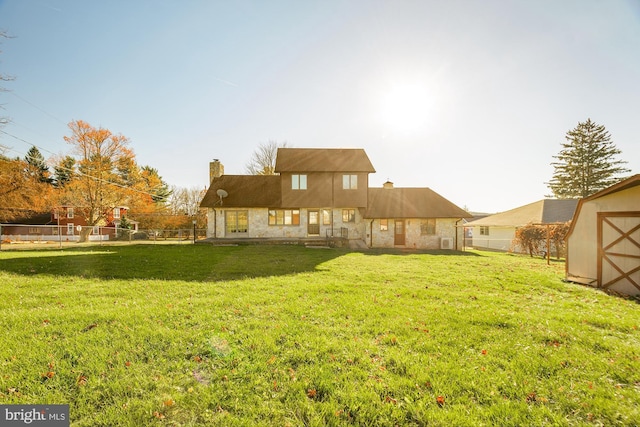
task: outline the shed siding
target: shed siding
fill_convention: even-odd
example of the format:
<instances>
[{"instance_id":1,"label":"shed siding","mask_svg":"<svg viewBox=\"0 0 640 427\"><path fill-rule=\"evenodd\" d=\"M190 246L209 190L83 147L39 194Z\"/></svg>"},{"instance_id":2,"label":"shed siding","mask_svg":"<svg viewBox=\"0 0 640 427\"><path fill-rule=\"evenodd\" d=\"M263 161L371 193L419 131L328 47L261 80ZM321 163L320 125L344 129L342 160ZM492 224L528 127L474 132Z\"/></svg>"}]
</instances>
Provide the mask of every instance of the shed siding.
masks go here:
<instances>
[{"instance_id":1,"label":"shed siding","mask_svg":"<svg viewBox=\"0 0 640 427\"><path fill-rule=\"evenodd\" d=\"M629 189L617 192L584 202L573 225L573 230L567 241L568 252L567 271L567 276L590 279L595 281L597 277L598 251L597 231L598 223L598 212L625 212L638 211L640 202L640 185Z\"/></svg>"}]
</instances>

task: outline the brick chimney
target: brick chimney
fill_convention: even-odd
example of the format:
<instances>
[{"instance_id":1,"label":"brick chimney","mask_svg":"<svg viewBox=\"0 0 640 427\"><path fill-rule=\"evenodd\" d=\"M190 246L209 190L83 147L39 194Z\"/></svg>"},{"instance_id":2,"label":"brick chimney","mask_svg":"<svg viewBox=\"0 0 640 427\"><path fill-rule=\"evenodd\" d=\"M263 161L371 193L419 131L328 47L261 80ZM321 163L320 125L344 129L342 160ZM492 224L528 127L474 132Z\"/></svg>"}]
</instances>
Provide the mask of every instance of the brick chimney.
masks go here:
<instances>
[{"instance_id":1,"label":"brick chimney","mask_svg":"<svg viewBox=\"0 0 640 427\"><path fill-rule=\"evenodd\" d=\"M393 189L393 183L391 181L387 180L383 185L383 188L386 189Z\"/></svg>"},{"instance_id":2,"label":"brick chimney","mask_svg":"<svg viewBox=\"0 0 640 427\"><path fill-rule=\"evenodd\" d=\"M224 174L224 167L218 159L214 159L210 164L210 182L217 178L218 178Z\"/></svg>"}]
</instances>

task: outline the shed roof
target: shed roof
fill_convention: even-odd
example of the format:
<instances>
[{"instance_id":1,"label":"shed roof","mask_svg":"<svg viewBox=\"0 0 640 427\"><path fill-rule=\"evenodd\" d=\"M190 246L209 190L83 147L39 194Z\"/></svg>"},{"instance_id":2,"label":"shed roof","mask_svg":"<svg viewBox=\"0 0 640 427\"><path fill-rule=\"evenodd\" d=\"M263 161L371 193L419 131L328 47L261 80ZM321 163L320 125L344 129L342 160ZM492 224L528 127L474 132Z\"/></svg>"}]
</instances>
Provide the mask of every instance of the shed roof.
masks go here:
<instances>
[{"instance_id":1,"label":"shed roof","mask_svg":"<svg viewBox=\"0 0 640 427\"><path fill-rule=\"evenodd\" d=\"M286 172L362 172L373 173L375 170L366 153L363 149L332 149L288 148L279 148L277 152L275 172L279 173Z\"/></svg>"},{"instance_id":2,"label":"shed roof","mask_svg":"<svg viewBox=\"0 0 640 427\"><path fill-rule=\"evenodd\" d=\"M497 226L514 227L523 226L531 223L536 224L548 224L571 221L578 202L578 199L545 199L510 210L485 217L481 219L467 223L467 226Z\"/></svg>"},{"instance_id":3,"label":"shed roof","mask_svg":"<svg viewBox=\"0 0 640 427\"><path fill-rule=\"evenodd\" d=\"M585 198L584 201L587 201L595 199L614 193L621 191L640 185L640 174L636 174L615 184L592 195Z\"/></svg>"},{"instance_id":4,"label":"shed roof","mask_svg":"<svg viewBox=\"0 0 640 427\"><path fill-rule=\"evenodd\" d=\"M226 207L280 207L281 199L280 175L224 175L213 180L200 205L202 207L207 207L214 208L221 205L217 190L222 189L229 195L222 199L222 205Z\"/></svg>"},{"instance_id":5,"label":"shed roof","mask_svg":"<svg viewBox=\"0 0 640 427\"><path fill-rule=\"evenodd\" d=\"M369 204L363 217L370 218L470 218L471 214L462 209L429 188L369 188L368 192Z\"/></svg>"},{"instance_id":6,"label":"shed roof","mask_svg":"<svg viewBox=\"0 0 640 427\"><path fill-rule=\"evenodd\" d=\"M567 238L572 235L577 221L576 221L580 214L583 204L595 199L629 189L640 185L640 174L636 174L592 195L580 200L578 205L575 211L572 223L567 233Z\"/></svg>"}]
</instances>

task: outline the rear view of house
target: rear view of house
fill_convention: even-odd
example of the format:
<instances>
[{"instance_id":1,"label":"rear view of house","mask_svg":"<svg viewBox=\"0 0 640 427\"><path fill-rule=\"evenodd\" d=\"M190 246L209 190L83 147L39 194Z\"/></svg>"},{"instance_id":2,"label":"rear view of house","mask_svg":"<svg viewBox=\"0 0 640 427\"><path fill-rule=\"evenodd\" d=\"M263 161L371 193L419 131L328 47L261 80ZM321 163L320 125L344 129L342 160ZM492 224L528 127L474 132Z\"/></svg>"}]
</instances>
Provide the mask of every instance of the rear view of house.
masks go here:
<instances>
[{"instance_id":1,"label":"rear view of house","mask_svg":"<svg viewBox=\"0 0 640 427\"><path fill-rule=\"evenodd\" d=\"M460 246L455 224L469 214L427 188L394 188L390 182L386 188L369 188L369 174L376 172L365 151L361 149L313 149L279 148L275 168L276 175L224 175L224 169L218 160L210 164L211 184L201 203L208 211L208 237L215 239L285 239L340 238L349 241L353 246L384 247L439 248L455 249Z\"/></svg>"}]
</instances>

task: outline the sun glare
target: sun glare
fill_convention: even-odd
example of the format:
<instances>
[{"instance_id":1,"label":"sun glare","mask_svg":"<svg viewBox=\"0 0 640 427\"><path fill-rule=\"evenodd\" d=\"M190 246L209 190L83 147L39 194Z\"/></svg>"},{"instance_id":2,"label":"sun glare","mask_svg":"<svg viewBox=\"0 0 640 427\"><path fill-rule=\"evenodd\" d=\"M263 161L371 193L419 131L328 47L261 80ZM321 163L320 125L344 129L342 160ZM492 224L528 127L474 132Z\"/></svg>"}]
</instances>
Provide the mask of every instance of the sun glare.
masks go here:
<instances>
[{"instance_id":1,"label":"sun glare","mask_svg":"<svg viewBox=\"0 0 640 427\"><path fill-rule=\"evenodd\" d=\"M390 130L405 133L410 133L421 129L427 126L432 118L434 98L423 85L415 84L396 84L390 88L381 98L381 117L383 122Z\"/></svg>"}]
</instances>

